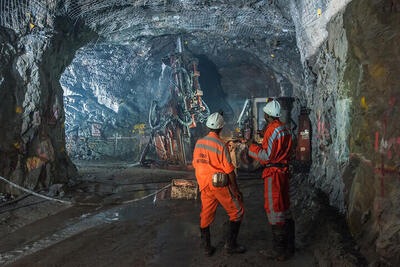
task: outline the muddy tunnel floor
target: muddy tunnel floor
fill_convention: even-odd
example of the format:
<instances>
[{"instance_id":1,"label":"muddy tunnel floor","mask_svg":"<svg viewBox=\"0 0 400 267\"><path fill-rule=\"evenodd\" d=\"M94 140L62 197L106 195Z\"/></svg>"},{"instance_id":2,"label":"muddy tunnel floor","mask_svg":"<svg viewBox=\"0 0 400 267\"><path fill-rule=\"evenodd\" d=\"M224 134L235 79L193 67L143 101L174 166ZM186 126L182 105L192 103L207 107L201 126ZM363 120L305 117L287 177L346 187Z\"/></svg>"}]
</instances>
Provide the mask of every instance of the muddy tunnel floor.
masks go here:
<instances>
[{"instance_id":1,"label":"muddy tunnel floor","mask_svg":"<svg viewBox=\"0 0 400 267\"><path fill-rule=\"evenodd\" d=\"M259 180L241 181L247 204L246 217L240 235L240 241L248 247L248 254L228 257L223 250L223 228L227 218L223 209L218 209L216 220L212 226L212 239L217 248L216 256L206 259L199 248L199 213L201 206L200 200L147 199L130 205L97 207L71 207L27 225L3 237L0 243L2 263L11 263L11 266L177 266L261 266L266 261L257 251L265 247L270 236L263 207L263 188ZM192 178L194 173L133 168L127 168L122 164L105 164L99 163L88 165L78 164L82 177L81 182L69 193L81 201L105 202L111 199L116 200L136 198L156 190L158 185L167 183L173 178ZM302 252L292 261L285 266L310 266L312 259L310 253Z\"/></svg>"},{"instance_id":2,"label":"muddy tunnel floor","mask_svg":"<svg viewBox=\"0 0 400 267\"><path fill-rule=\"evenodd\" d=\"M262 180L255 176L239 175L239 184L244 195L245 207L245 214L238 240L242 244L248 249L245 254L229 256L224 250L224 236L228 218L223 209L218 206L216 219L211 227L211 239L217 250L213 257L206 257L200 248L199 215L201 208L201 200L184 200L170 199L160 192L156 198L152 197L128 205L74 206L66 207L58 204L52 213L47 211L53 203L49 203L41 208L44 214L32 214L30 221L9 232L2 231L0 243L0 265L19 266L266 266L315 266L322 262L324 257L332 257L336 254L339 264L353 261L357 263L357 258L343 245L345 236L340 228L340 223L334 221L332 215L329 219L334 227L322 229L319 224L326 225L320 217L312 223L304 218L316 217L308 211L294 212L298 227L297 245L298 249L294 258L282 263L267 260L259 251L270 247L271 232L264 209L263 190ZM67 192L65 196L81 202L102 203L121 201L142 197L162 187L174 178L194 179L194 173L176 171L134 168L125 163L91 163L77 162L81 177L78 183ZM306 205L299 197L302 190L298 190L296 205ZM20 209L26 214L31 213L32 206ZM314 237L310 237L309 232L315 232ZM310 192L304 191L304 195L310 196ZM13 220L18 220L18 216L14 215ZM323 253L315 247L323 248ZM306 228L314 227L315 231Z\"/></svg>"}]
</instances>

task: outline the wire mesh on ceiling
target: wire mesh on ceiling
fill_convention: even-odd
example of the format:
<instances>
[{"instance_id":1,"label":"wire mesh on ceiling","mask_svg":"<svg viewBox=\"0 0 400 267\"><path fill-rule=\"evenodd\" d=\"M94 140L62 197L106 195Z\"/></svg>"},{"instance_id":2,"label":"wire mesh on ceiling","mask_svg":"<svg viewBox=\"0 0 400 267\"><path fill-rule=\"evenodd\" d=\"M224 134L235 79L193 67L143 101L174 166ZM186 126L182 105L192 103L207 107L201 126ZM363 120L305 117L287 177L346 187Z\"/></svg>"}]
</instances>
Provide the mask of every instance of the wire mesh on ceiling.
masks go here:
<instances>
[{"instance_id":1,"label":"wire mesh on ceiling","mask_svg":"<svg viewBox=\"0 0 400 267\"><path fill-rule=\"evenodd\" d=\"M106 0L94 2L88 0L72 3L68 8L68 13L70 17L83 19L87 25L102 35L107 36L113 33L118 34L127 30L132 30L136 31L138 35L146 35L147 32L164 33L171 30L200 31L215 32L216 34L228 36L242 36L265 35L278 30L284 30L283 34L295 32L293 24L282 17L275 9L270 6L262 8L241 8L233 4L229 4L212 6L205 1L193 1L189 4L184 1L167 1L163 0L143 1L128 1L124 0L104 1Z\"/></svg>"},{"instance_id":2,"label":"wire mesh on ceiling","mask_svg":"<svg viewBox=\"0 0 400 267\"><path fill-rule=\"evenodd\" d=\"M281 35L291 35L294 31L293 23L283 18L274 6L266 5L244 8L238 5L238 1L223 1L219 4L210 4L210 1L202 0L187 1L179 0L0 0L0 25L18 31L22 31L38 25L47 25L51 23L51 18L57 15L65 15L74 20L82 20L93 30L106 37L110 34L119 34L125 31L129 31L140 35L163 34L175 31L202 31L213 32L219 35L241 37L260 35L267 35L277 31L282 31Z\"/></svg>"},{"instance_id":3,"label":"wire mesh on ceiling","mask_svg":"<svg viewBox=\"0 0 400 267\"><path fill-rule=\"evenodd\" d=\"M28 30L33 28L38 25L43 26L47 24L51 24L51 18L53 17L56 10L57 2L59 0L0 0L0 26L13 29L18 32L24 32Z\"/></svg>"}]
</instances>

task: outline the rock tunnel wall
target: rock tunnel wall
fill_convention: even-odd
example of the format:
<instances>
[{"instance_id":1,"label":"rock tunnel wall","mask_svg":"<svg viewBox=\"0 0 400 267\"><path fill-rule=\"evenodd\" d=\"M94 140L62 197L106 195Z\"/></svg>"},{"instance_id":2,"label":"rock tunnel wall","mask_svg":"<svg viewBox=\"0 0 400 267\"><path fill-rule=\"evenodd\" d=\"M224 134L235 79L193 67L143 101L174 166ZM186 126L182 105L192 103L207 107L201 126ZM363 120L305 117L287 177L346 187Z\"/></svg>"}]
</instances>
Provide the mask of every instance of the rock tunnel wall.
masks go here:
<instances>
[{"instance_id":1,"label":"rock tunnel wall","mask_svg":"<svg viewBox=\"0 0 400 267\"><path fill-rule=\"evenodd\" d=\"M376 238L376 247L372 249L385 259L393 263L400 263L399 207L400 201L399 189L400 181L400 128L398 122L398 116L400 112L400 47L396 44L400 43L400 3L396 1L354 1L349 6L345 14L345 26L349 42L350 54L344 81L351 88L350 95L353 103L349 139L349 143L351 171L354 175L344 176L344 183L352 186L348 187L349 193L345 199L348 204L348 217L350 229L369 252L368 244Z\"/></svg>"},{"instance_id":2,"label":"rock tunnel wall","mask_svg":"<svg viewBox=\"0 0 400 267\"><path fill-rule=\"evenodd\" d=\"M398 192L399 182L399 153L400 146L398 120L400 79L398 74L400 58L400 50L396 43L400 42L400 4L396 1L354 1L327 1L325 6L315 7L311 16L317 16L321 7L321 19L301 24L308 19L298 20L298 43L305 68L306 89L294 92L311 110L310 117L313 123L313 165L310 175L311 182L329 195L330 203L346 215L352 233L360 245L362 253L372 260L377 254L384 263L393 264L399 263L399 240L398 207L400 199ZM313 1L298 1L297 7L309 7ZM302 14L305 18L310 10L305 10ZM324 19L324 11L329 16L329 20ZM333 7L329 4L333 2L338 5ZM320 31L311 31L317 27Z\"/></svg>"},{"instance_id":3,"label":"rock tunnel wall","mask_svg":"<svg viewBox=\"0 0 400 267\"><path fill-rule=\"evenodd\" d=\"M76 49L83 43L83 39L90 36L79 26L71 31L71 27L66 27L70 21L60 18L55 23L55 29L46 28L40 29L36 28L30 33L18 34L4 28L0 29L1 60L0 79L0 96L1 102L0 109L0 137L2 141L0 145L0 174L14 182L34 190L48 186L54 183L65 183L76 175L76 169L66 154L64 124L65 117L62 96L63 92L59 82L61 73L73 58ZM17 194L22 193L1 183L1 190Z\"/></svg>"}]
</instances>

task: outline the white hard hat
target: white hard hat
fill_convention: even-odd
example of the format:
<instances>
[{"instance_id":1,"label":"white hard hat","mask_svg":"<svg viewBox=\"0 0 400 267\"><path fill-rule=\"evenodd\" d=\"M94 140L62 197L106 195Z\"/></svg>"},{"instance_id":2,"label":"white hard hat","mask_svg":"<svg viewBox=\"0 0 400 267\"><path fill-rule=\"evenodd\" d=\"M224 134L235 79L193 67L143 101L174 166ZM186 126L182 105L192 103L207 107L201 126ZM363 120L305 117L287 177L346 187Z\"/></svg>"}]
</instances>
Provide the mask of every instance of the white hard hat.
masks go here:
<instances>
[{"instance_id":1,"label":"white hard hat","mask_svg":"<svg viewBox=\"0 0 400 267\"><path fill-rule=\"evenodd\" d=\"M222 129L224 125L224 121L223 117L220 113L216 112L212 114L208 117L206 124L207 127L211 129Z\"/></svg>"},{"instance_id":2,"label":"white hard hat","mask_svg":"<svg viewBox=\"0 0 400 267\"><path fill-rule=\"evenodd\" d=\"M268 102L263 109L264 113L272 117L280 117L281 115L280 109L280 105L278 101L274 100L273 100L269 102Z\"/></svg>"}]
</instances>

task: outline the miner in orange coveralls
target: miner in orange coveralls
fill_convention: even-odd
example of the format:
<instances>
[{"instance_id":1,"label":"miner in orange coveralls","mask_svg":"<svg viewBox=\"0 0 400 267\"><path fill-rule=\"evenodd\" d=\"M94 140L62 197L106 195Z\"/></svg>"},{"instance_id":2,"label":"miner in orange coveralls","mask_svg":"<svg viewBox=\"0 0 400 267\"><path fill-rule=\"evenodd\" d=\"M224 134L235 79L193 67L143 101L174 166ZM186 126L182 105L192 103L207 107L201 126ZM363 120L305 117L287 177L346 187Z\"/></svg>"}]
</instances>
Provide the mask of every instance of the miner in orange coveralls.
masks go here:
<instances>
[{"instance_id":1,"label":"miner in orange coveralls","mask_svg":"<svg viewBox=\"0 0 400 267\"><path fill-rule=\"evenodd\" d=\"M236 243L242 218L244 213L242 192L240 192L236 181L235 168L232 164L228 149L219 136L224 124L223 116L217 112L212 114L208 117L206 125L210 131L208 135L198 140L195 146L193 158L193 165L201 194L202 208L200 215L201 219L200 225L201 237L201 243L207 256L211 256L214 252L215 248L211 246L210 233L210 225L214 220L217 207L219 203L226 211L229 217L229 229L224 248L228 254L245 253L245 248Z\"/></svg>"},{"instance_id":2,"label":"miner in orange coveralls","mask_svg":"<svg viewBox=\"0 0 400 267\"><path fill-rule=\"evenodd\" d=\"M272 227L273 238L271 251L261 251L261 253L272 259L283 261L294 254L295 225L290 213L289 208L290 204L289 199L289 180L290 176L288 164L292 156L292 134L290 128L278 119L281 114L279 101L273 100L263 108L264 113L264 117L268 125L265 130L262 146L251 144L249 148L249 155L259 161L265 167L262 177L264 179L265 197L265 209L267 214L268 220Z\"/></svg>"}]
</instances>

